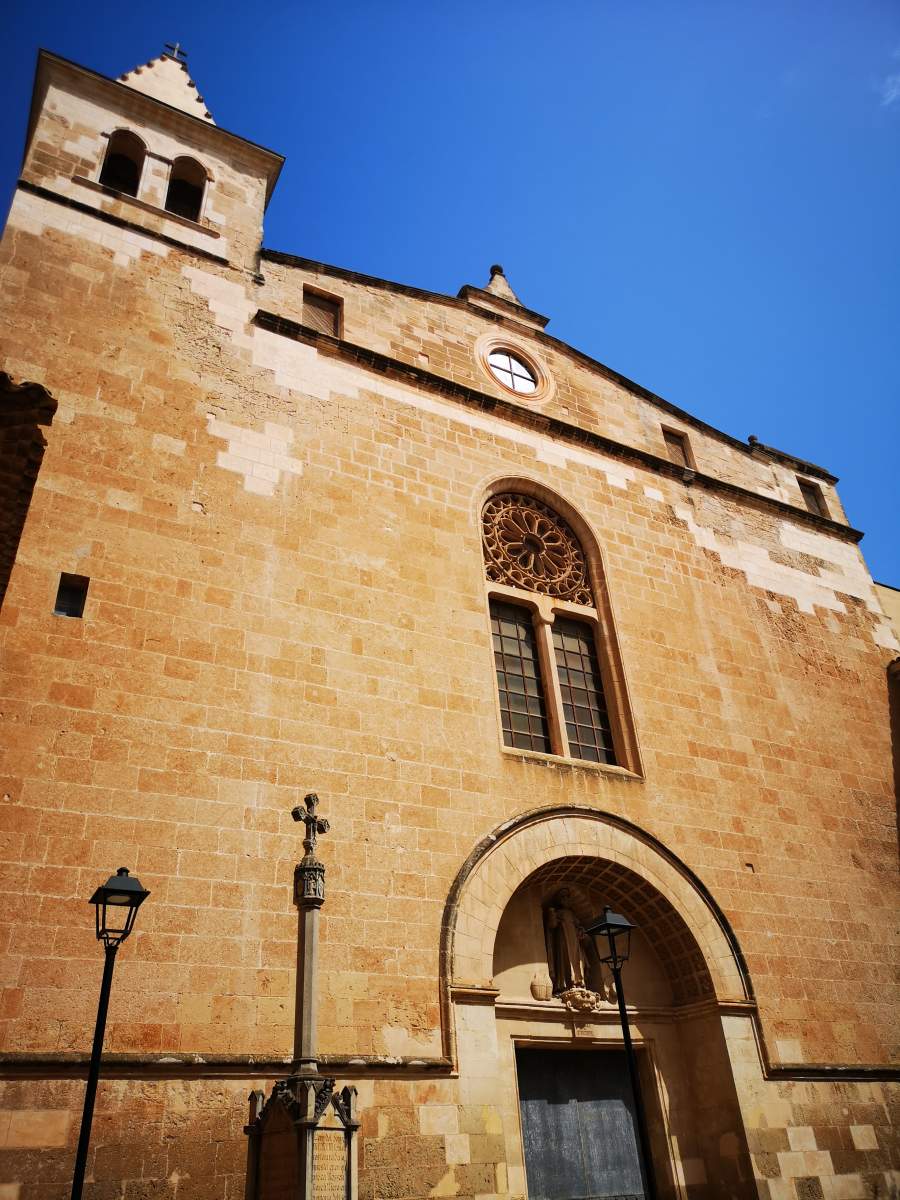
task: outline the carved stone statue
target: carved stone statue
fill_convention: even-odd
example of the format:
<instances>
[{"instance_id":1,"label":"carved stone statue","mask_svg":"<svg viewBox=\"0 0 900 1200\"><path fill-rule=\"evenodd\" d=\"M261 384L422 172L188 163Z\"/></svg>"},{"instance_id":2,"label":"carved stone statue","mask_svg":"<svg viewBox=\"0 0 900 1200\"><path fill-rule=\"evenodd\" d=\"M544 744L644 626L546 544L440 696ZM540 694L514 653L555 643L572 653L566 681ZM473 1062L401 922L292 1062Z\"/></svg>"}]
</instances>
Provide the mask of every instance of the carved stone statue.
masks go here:
<instances>
[{"instance_id":1,"label":"carved stone statue","mask_svg":"<svg viewBox=\"0 0 900 1200\"><path fill-rule=\"evenodd\" d=\"M579 1010L596 1009L604 1003L614 1002L615 993L611 983L606 980L598 952L593 940L585 931L570 904L571 891L563 887L544 909L543 916L548 968L553 987L553 995L561 998L567 1006Z\"/></svg>"},{"instance_id":2,"label":"carved stone statue","mask_svg":"<svg viewBox=\"0 0 900 1200\"><path fill-rule=\"evenodd\" d=\"M544 927L548 966L555 996L573 987L585 988L585 956L583 944L586 936L583 929L569 903L570 889L562 889L544 911Z\"/></svg>"}]
</instances>

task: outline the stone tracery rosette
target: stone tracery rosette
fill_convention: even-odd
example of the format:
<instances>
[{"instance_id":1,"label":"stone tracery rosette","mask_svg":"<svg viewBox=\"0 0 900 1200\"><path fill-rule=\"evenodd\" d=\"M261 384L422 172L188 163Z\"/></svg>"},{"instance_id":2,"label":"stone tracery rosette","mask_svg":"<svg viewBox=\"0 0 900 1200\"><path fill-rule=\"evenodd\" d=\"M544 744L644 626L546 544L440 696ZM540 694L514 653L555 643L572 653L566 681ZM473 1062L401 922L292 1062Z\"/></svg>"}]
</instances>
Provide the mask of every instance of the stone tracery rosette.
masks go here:
<instances>
[{"instance_id":1,"label":"stone tracery rosette","mask_svg":"<svg viewBox=\"0 0 900 1200\"><path fill-rule=\"evenodd\" d=\"M488 579L494 582L555 597L586 606L594 605L583 552L574 534L565 522L549 507L533 497L503 492L488 500L482 512L483 546Z\"/></svg>"}]
</instances>

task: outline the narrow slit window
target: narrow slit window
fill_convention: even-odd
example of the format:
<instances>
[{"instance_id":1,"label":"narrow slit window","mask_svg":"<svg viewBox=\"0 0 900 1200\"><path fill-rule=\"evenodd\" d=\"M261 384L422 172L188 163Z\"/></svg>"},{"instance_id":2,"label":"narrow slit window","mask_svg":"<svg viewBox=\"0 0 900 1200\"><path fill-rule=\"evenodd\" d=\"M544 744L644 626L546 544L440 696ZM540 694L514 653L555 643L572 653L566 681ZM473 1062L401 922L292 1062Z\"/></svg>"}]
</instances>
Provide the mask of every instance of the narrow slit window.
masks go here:
<instances>
[{"instance_id":1,"label":"narrow slit window","mask_svg":"<svg viewBox=\"0 0 900 1200\"><path fill-rule=\"evenodd\" d=\"M616 759L609 716L605 699L592 628L584 622L557 617L552 628L553 644L571 757L615 765Z\"/></svg>"},{"instance_id":2,"label":"narrow slit window","mask_svg":"<svg viewBox=\"0 0 900 1200\"><path fill-rule=\"evenodd\" d=\"M808 511L824 518L829 518L829 513L820 487L816 484L798 477L798 482L802 498Z\"/></svg>"},{"instance_id":3,"label":"narrow slit window","mask_svg":"<svg viewBox=\"0 0 900 1200\"><path fill-rule=\"evenodd\" d=\"M668 456L670 460L680 466L690 469L691 465L686 436L682 433L669 429L663 428L663 434Z\"/></svg>"},{"instance_id":4,"label":"narrow slit window","mask_svg":"<svg viewBox=\"0 0 900 1200\"><path fill-rule=\"evenodd\" d=\"M303 324L319 332L335 337L340 337L341 301L304 288L303 295Z\"/></svg>"},{"instance_id":5,"label":"narrow slit window","mask_svg":"<svg viewBox=\"0 0 900 1200\"><path fill-rule=\"evenodd\" d=\"M138 193L145 155L145 146L137 135L127 130L117 130L110 136L106 154L99 178L100 184L135 198Z\"/></svg>"},{"instance_id":6,"label":"narrow slit window","mask_svg":"<svg viewBox=\"0 0 900 1200\"><path fill-rule=\"evenodd\" d=\"M54 610L55 615L78 618L83 616L89 582L87 577L77 575L61 573Z\"/></svg>"},{"instance_id":7,"label":"narrow slit window","mask_svg":"<svg viewBox=\"0 0 900 1200\"><path fill-rule=\"evenodd\" d=\"M182 156L174 160L169 181L165 205L166 210L192 221L197 222L200 218L207 179L206 172L202 165L192 158Z\"/></svg>"},{"instance_id":8,"label":"narrow slit window","mask_svg":"<svg viewBox=\"0 0 900 1200\"><path fill-rule=\"evenodd\" d=\"M512 747L549 753L551 748L536 637L530 612L525 608L493 601L490 606L492 634L504 743Z\"/></svg>"}]
</instances>

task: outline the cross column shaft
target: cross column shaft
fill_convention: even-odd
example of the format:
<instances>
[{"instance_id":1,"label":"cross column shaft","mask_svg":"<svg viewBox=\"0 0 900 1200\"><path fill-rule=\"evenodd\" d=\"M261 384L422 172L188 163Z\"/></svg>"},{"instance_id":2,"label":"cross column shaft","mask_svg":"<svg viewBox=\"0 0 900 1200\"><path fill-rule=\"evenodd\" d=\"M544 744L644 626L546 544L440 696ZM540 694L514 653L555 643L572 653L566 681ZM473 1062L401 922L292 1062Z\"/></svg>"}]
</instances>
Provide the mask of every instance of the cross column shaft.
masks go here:
<instances>
[{"instance_id":1,"label":"cross column shaft","mask_svg":"<svg viewBox=\"0 0 900 1200\"><path fill-rule=\"evenodd\" d=\"M318 949L318 935L319 911L317 907L301 907L299 911L295 1001L294 1070L317 1070L316 1044L317 1011L316 992L316 976Z\"/></svg>"},{"instance_id":2,"label":"cross column shaft","mask_svg":"<svg viewBox=\"0 0 900 1200\"><path fill-rule=\"evenodd\" d=\"M315 1072L317 1068L316 1044L317 1010L317 967L319 924L319 910L324 902L325 866L314 857L317 835L328 832L329 822L316 816L318 798L314 793L305 796L304 807L298 806L292 810L292 819L305 824L304 848L306 852L296 867L294 877L295 899L299 912L295 996L294 1069L303 1072Z\"/></svg>"}]
</instances>

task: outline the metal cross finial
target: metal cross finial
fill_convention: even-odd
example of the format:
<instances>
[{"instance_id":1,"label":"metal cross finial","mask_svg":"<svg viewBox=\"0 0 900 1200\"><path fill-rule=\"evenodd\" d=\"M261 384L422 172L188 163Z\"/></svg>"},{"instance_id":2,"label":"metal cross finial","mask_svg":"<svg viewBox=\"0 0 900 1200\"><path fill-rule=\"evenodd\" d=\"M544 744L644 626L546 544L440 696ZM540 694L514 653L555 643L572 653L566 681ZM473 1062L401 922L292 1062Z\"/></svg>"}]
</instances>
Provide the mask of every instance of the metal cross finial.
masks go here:
<instances>
[{"instance_id":1,"label":"metal cross finial","mask_svg":"<svg viewBox=\"0 0 900 1200\"><path fill-rule=\"evenodd\" d=\"M182 62L186 60L186 52L181 46L178 42L175 43L164 43L166 53L177 61Z\"/></svg>"},{"instance_id":2,"label":"metal cross finial","mask_svg":"<svg viewBox=\"0 0 900 1200\"><path fill-rule=\"evenodd\" d=\"M299 805L292 809L291 815L296 822L305 822L306 830L303 844L307 855L313 854L316 845L317 835L327 833L330 827L328 820L315 815L320 800L315 793L310 793L304 797L305 810Z\"/></svg>"}]
</instances>

